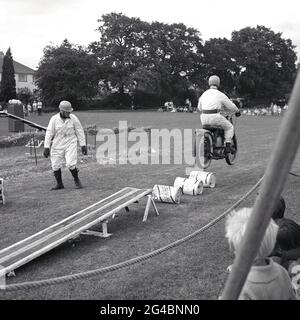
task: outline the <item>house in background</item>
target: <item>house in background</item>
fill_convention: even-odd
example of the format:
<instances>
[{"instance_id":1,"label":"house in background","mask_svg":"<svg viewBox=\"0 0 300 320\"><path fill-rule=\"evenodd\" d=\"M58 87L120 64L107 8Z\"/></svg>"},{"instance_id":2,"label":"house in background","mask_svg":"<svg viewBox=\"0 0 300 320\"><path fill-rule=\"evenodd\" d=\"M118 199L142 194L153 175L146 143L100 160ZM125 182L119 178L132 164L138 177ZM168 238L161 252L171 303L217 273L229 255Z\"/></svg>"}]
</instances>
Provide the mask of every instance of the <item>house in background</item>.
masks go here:
<instances>
[{"instance_id":1,"label":"house in background","mask_svg":"<svg viewBox=\"0 0 300 320\"><path fill-rule=\"evenodd\" d=\"M17 94L20 89L27 88L32 92L37 88L34 83L34 78L35 70L32 69L14 60L13 62L15 74L16 86L16 88ZM0 82L2 78L2 66L3 64L4 54L1 50L0 53Z\"/></svg>"}]
</instances>

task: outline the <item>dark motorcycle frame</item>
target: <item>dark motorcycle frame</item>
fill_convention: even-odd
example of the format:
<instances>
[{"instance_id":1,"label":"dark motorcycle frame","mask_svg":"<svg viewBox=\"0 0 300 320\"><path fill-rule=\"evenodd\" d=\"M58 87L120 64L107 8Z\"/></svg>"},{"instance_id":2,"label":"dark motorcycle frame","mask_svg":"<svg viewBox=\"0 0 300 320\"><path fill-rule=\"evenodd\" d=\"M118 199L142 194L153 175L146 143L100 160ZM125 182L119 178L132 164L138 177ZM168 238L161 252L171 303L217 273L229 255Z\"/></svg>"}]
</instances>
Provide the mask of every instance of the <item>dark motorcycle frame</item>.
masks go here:
<instances>
[{"instance_id":1,"label":"dark motorcycle frame","mask_svg":"<svg viewBox=\"0 0 300 320\"><path fill-rule=\"evenodd\" d=\"M198 143L196 138L196 148L195 153L198 166L204 169L210 166L211 160L217 160L224 159L228 165L234 165L238 150L237 138L234 129L234 135L231 142L231 151L229 154L225 153L225 144L224 129L216 126L212 126L204 125L201 133L201 137ZM228 120L233 124L233 120L234 114L230 115L227 115L226 118ZM202 154L203 152L204 149L204 155Z\"/></svg>"}]
</instances>

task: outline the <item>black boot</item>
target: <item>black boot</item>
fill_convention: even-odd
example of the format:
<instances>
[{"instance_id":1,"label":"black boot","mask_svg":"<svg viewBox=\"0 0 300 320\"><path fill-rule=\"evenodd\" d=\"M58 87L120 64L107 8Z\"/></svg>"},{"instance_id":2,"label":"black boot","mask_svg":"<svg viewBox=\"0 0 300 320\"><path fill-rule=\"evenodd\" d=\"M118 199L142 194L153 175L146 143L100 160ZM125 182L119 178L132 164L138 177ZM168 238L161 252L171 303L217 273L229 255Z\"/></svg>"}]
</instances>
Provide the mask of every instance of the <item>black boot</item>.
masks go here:
<instances>
[{"instance_id":1,"label":"black boot","mask_svg":"<svg viewBox=\"0 0 300 320\"><path fill-rule=\"evenodd\" d=\"M79 189L83 188L82 187L81 181L80 180L78 176L78 174L79 170L76 168L72 170L70 168L70 171L74 179L76 188Z\"/></svg>"},{"instance_id":2,"label":"black boot","mask_svg":"<svg viewBox=\"0 0 300 320\"><path fill-rule=\"evenodd\" d=\"M225 154L227 154L231 153L231 143L230 142L226 142L225 147Z\"/></svg>"},{"instance_id":3,"label":"black boot","mask_svg":"<svg viewBox=\"0 0 300 320\"><path fill-rule=\"evenodd\" d=\"M61 169L60 169L58 170L57 170L53 172L57 183L57 185L50 190L56 190L65 188L64 187L64 186L62 182Z\"/></svg>"}]
</instances>

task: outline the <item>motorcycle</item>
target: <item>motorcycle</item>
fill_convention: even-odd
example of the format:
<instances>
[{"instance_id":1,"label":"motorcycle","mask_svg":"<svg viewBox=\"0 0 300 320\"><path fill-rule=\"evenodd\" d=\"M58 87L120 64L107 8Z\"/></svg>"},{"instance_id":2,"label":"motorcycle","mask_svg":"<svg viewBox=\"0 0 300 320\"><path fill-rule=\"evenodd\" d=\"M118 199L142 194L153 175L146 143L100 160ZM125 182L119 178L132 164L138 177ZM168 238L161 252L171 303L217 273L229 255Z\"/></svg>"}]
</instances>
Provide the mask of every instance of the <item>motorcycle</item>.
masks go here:
<instances>
[{"instance_id":1,"label":"motorcycle","mask_svg":"<svg viewBox=\"0 0 300 320\"><path fill-rule=\"evenodd\" d=\"M236 135L235 132L231 142L231 152L226 154L225 149L225 145L224 130L220 127L207 125L203 125L203 129L196 129L196 136L194 148L194 155L196 159L196 163L199 167L204 169L208 168L212 160L217 160L224 159L228 165L233 165L236 159L238 147ZM234 114L225 116L235 127ZM235 117L240 116L240 114L236 112Z\"/></svg>"}]
</instances>

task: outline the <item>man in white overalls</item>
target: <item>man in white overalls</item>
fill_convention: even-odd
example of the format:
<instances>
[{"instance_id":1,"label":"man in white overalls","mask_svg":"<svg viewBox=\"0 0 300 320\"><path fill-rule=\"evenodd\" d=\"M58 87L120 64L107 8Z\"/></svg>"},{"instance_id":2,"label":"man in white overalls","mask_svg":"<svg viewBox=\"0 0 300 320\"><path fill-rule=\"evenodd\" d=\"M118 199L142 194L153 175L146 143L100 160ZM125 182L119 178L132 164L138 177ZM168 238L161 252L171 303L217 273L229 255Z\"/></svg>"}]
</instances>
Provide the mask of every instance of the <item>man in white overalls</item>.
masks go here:
<instances>
[{"instance_id":1,"label":"man in white overalls","mask_svg":"<svg viewBox=\"0 0 300 320\"><path fill-rule=\"evenodd\" d=\"M86 143L84 131L79 120L75 115L71 114L73 110L71 103L68 101L61 101L59 105L59 113L51 117L50 121L47 128L44 144L44 156L47 158L50 154L51 164L57 184L52 190L63 189L64 187L62 182L61 169L64 163L71 173L74 179L76 188L82 188L82 185L78 177L78 169L76 168L77 160L77 142L81 147L82 152L85 156L87 153ZM51 153L50 150L50 145L51 147Z\"/></svg>"}]
</instances>

